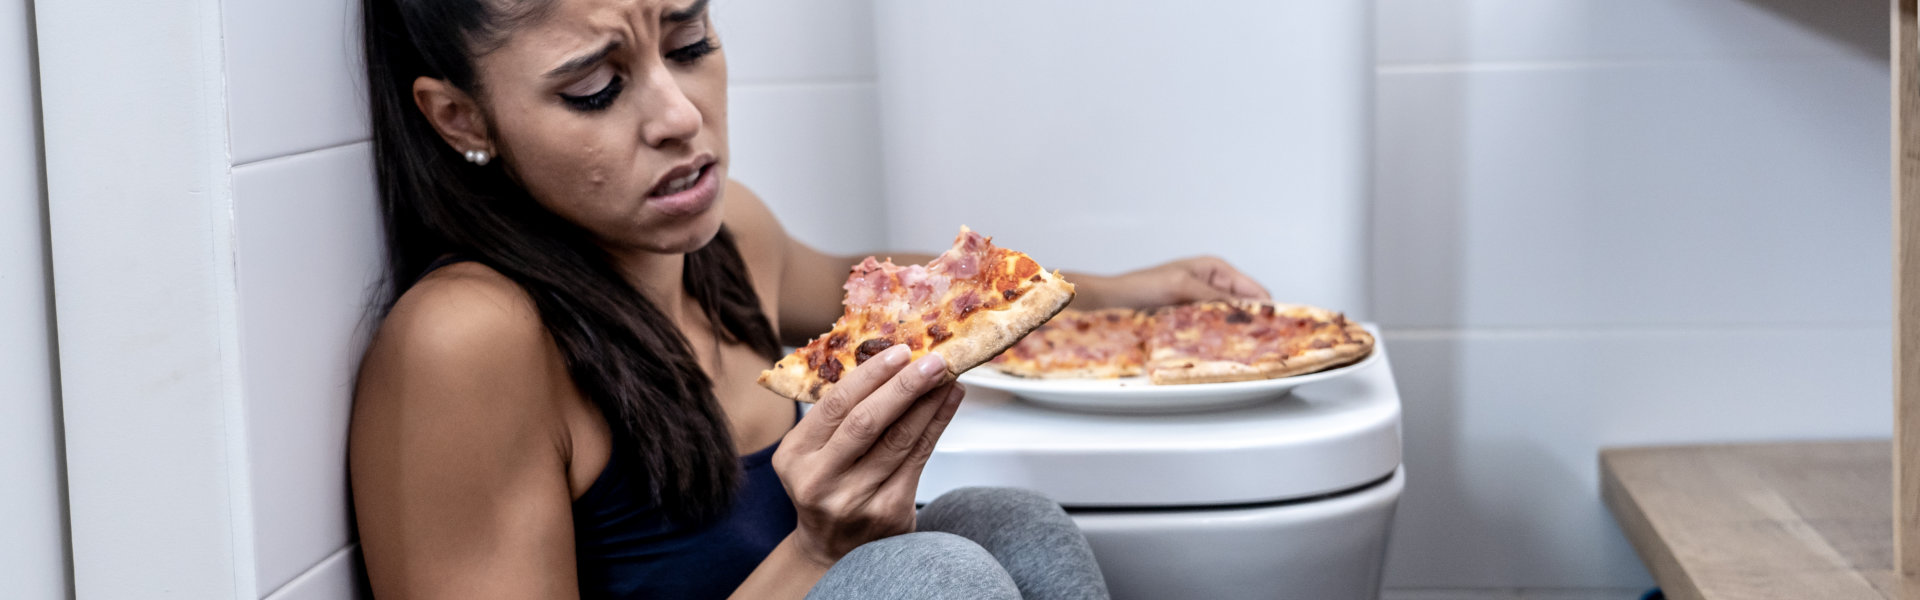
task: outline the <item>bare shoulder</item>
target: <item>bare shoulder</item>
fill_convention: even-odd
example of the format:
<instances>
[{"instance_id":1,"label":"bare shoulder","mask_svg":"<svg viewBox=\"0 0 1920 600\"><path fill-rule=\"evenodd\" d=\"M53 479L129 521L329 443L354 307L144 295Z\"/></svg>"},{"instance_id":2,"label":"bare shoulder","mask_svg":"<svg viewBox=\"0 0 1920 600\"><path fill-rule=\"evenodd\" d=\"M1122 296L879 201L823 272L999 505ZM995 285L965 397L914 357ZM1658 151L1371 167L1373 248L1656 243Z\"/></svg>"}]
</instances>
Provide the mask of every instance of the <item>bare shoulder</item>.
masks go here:
<instances>
[{"instance_id":1,"label":"bare shoulder","mask_svg":"<svg viewBox=\"0 0 1920 600\"><path fill-rule=\"evenodd\" d=\"M758 195L745 185L735 180L729 180L727 184L724 221L732 232L743 255L751 263L756 259L776 259L785 252L789 237L775 215Z\"/></svg>"},{"instance_id":2,"label":"bare shoulder","mask_svg":"<svg viewBox=\"0 0 1920 600\"><path fill-rule=\"evenodd\" d=\"M480 263L464 261L435 270L401 296L380 327L368 352L369 368L380 366L374 362L401 361L415 367L444 362L481 367L537 367L540 361L528 361L553 352L535 305L525 292L509 278Z\"/></svg>"},{"instance_id":3,"label":"bare shoulder","mask_svg":"<svg viewBox=\"0 0 1920 600\"><path fill-rule=\"evenodd\" d=\"M730 179L727 184L724 221L731 232L762 303L762 311L777 323L781 277L787 269L787 261L793 249L791 240L777 218L759 197L745 185Z\"/></svg>"},{"instance_id":4,"label":"bare shoulder","mask_svg":"<svg viewBox=\"0 0 1920 600\"><path fill-rule=\"evenodd\" d=\"M356 413L389 414L396 418L454 411L500 419L499 423L462 421L482 428L525 426L558 422L559 406L554 393L564 370L532 300L514 281L479 263L467 262L446 266L428 275L402 296L380 326L363 360L356 397ZM402 422L391 425L409 427L422 424ZM356 417L356 429L364 424Z\"/></svg>"},{"instance_id":5,"label":"bare shoulder","mask_svg":"<svg viewBox=\"0 0 1920 600\"><path fill-rule=\"evenodd\" d=\"M509 279L478 263L459 263L434 271L402 296L376 334L361 367L350 428L349 465L357 524L370 582L379 596L438 597L558 597L575 595L565 406L564 369L529 297Z\"/></svg>"}]
</instances>

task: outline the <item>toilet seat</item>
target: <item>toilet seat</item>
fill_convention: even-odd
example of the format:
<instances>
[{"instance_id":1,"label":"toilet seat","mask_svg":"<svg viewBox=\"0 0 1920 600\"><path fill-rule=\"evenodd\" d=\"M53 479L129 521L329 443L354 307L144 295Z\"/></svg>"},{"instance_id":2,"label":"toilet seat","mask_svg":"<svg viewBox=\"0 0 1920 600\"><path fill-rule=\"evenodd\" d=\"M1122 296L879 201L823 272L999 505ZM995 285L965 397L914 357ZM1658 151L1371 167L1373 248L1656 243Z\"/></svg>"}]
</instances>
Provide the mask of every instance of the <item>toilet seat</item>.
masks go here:
<instances>
[{"instance_id":1,"label":"toilet seat","mask_svg":"<svg viewBox=\"0 0 1920 600\"><path fill-rule=\"evenodd\" d=\"M1042 492L1069 508L1112 507L1188 507L1269 503L1321 496L1368 486L1392 475L1401 463L1400 405L1383 341L1375 347L1383 359L1346 377L1302 386L1284 399L1248 407L1198 414L1138 415L1074 413L1036 406L997 391L975 388L970 391L923 473L917 499L924 503L953 488L979 485L1024 487Z\"/></svg>"}]
</instances>

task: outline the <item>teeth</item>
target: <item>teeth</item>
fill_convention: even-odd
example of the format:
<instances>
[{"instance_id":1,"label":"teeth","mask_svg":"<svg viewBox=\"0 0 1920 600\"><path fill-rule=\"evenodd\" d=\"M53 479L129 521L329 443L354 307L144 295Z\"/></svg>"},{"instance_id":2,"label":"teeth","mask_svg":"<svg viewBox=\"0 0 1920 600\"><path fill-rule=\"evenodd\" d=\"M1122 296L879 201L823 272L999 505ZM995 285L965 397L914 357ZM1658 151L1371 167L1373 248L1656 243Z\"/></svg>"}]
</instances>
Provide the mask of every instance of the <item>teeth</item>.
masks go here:
<instances>
[{"instance_id":1,"label":"teeth","mask_svg":"<svg viewBox=\"0 0 1920 600\"><path fill-rule=\"evenodd\" d=\"M667 182L661 195L671 195L688 189L699 180L702 171L696 170L695 172L686 176Z\"/></svg>"}]
</instances>

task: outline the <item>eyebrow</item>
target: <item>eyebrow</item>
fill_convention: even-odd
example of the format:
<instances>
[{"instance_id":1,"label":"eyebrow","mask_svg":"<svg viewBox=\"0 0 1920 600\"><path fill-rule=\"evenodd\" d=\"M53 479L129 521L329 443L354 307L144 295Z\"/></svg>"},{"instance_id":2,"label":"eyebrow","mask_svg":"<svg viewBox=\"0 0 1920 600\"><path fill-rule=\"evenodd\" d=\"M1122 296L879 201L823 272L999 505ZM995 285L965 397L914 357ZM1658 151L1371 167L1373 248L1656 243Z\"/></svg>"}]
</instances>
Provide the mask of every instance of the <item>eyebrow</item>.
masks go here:
<instances>
[{"instance_id":1,"label":"eyebrow","mask_svg":"<svg viewBox=\"0 0 1920 600\"><path fill-rule=\"evenodd\" d=\"M566 77L585 70L597 64L619 48L622 43L618 40L613 40L594 52L571 59L550 71L544 76L550 79L557 79Z\"/></svg>"},{"instance_id":2,"label":"eyebrow","mask_svg":"<svg viewBox=\"0 0 1920 600\"><path fill-rule=\"evenodd\" d=\"M694 20L707 10L709 0L697 0L688 7L684 9L667 13L662 18L663 21L669 23L682 23Z\"/></svg>"}]
</instances>

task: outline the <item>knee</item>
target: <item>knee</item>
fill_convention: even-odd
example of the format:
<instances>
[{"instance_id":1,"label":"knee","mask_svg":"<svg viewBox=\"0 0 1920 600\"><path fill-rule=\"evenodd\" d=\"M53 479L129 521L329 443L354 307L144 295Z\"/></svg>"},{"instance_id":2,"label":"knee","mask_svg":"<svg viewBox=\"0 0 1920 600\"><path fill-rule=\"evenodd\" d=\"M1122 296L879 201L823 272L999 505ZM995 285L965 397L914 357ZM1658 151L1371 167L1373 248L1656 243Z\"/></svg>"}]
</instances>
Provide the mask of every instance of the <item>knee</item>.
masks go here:
<instances>
[{"instance_id":1,"label":"knee","mask_svg":"<svg viewBox=\"0 0 1920 600\"><path fill-rule=\"evenodd\" d=\"M839 598L906 597L929 599L1017 600L1020 596L1016 585L1006 570L981 546L963 537L941 532L916 532L882 539L859 546L842 558L809 595L810 599Z\"/></svg>"},{"instance_id":2,"label":"knee","mask_svg":"<svg viewBox=\"0 0 1920 600\"><path fill-rule=\"evenodd\" d=\"M989 553L976 543L961 536L942 532L924 531L893 536L867 543L850 552L843 560L863 564L882 565L903 570L939 569L957 571L968 571L1000 568Z\"/></svg>"},{"instance_id":3,"label":"knee","mask_svg":"<svg viewBox=\"0 0 1920 600\"><path fill-rule=\"evenodd\" d=\"M966 487L949 491L928 504L921 513L922 521L944 522L1012 519L1021 522L1039 522L1068 519L1064 509L1053 500L1037 492L1021 488L1001 487Z\"/></svg>"}]
</instances>

